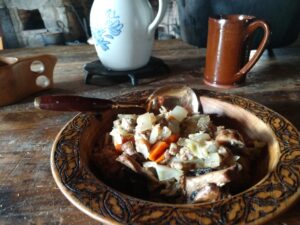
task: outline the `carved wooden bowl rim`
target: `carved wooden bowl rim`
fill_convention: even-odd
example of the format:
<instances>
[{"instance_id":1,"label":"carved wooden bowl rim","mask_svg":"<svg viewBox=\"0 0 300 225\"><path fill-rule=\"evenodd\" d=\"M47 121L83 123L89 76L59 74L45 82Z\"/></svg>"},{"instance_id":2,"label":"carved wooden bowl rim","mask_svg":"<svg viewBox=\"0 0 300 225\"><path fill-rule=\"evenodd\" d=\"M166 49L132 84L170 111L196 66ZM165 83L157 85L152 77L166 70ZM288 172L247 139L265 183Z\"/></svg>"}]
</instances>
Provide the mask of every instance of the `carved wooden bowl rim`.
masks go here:
<instances>
[{"instance_id":1,"label":"carved wooden bowl rim","mask_svg":"<svg viewBox=\"0 0 300 225\"><path fill-rule=\"evenodd\" d=\"M298 130L287 120L282 116L266 107L248 99L234 95L224 94L209 91L195 90L198 96L205 95L242 107L256 116L269 126L275 134L279 144L280 152L280 158L274 170L269 172L267 176L253 188L227 199L211 203L189 205L185 204L168 204L152 202L132 197L119 192L109 187L96 178L85 165L80 165L79 150L79 140L83 130L88 126L91 119L91 114L79 114L64 126L57 136L52 148L51 157L51 168L54 179L62 192L69 201L82 211L100 222L112 224L232 224L261 224L273 218L284 211L295 202L300 195L300 135ZM153 90L145 90L117 97L118 100L141 99L146 99Z\"/></svg>"}]
</instances>

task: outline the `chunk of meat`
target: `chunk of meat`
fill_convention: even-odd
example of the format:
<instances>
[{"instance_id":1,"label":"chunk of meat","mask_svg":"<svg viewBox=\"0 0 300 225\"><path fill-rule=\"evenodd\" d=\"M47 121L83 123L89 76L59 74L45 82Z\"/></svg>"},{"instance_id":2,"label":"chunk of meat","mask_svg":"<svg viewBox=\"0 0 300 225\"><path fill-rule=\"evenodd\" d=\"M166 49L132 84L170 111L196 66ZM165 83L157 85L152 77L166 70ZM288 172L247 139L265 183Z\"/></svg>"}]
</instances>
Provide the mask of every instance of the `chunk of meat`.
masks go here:
<instances>
[{"instance_id":1,"label":"chunk of meat","mask_svg":"<svg viewBox=\"0 0 300 225\"><path fill-rule=\"evenodd\" d=\"M216 142L220 145L228 145L235 146L240 148L244 148L245 147L245 143L242 136L237 130L227 129L221 129L216 132L216 139L215 137Z\"/></svg>"},{"instance_id":2,"label":"chunk of meat","mask_svg":"<svg viewBox=\"0 0 300 225\"><path fill-rule=\"evenodd\" d=\"M133 171L137 173L141 173L142 171L142 166L133 158L135 157L132 157L124 153L122 154L118 157L115 159L118 161L129 168Z\"/></svg>"},{"instance_id":3,"label":"chunk of meat","mask_svg":"<svg viewBox=\"0 0 300 225\"><path fill-rule=\"evenodd\" d=\"M135 141L136 151L142 154L146 160L148 158L150 153L149 154L150 150L150 143L144 139L136 139Z\"/></svg>"},{"instance_id":4,"label":"chunk of meat","mask_svg":"<svg viewBox=\"0 0 300 225\"><path fill-rule=\"evenodd\" d=\"M127 141L127 142L121 145L121 150L127 154L128 155L132 155L137 153L137 152L132 141Z\"/></svg>"},{"instance_id":5,"label":"chunk of meat","mask_svg":"<svg viewBox=\"0 0 300 225\"><path fill-rule=\"evenodd\" d=\"M191 160L189 161L172 161L170 164L171 167L176 169L184 171L186 173L192 170L196 170L194 169L201 167L199 166L203 166L203 162L198 160Z\"/></svg>"},{"instance_id":6,"label":"chunk of meat","mask_svg":"<svg viewBox=\"0 0 300 225\"><path fill-rule=\"evenodd\" d=\"M182 129L183 133L183 136L187 136L190 134L197 133L200 131L205 131L203 132L209 131L212 126L212 123L210 119L209 115L199 114L195 114L185 119L181 124Z\"/></svg>"},{"instance_id":7,"label":"chunk of meat","mask_svg":"<svg viewBox=\"0 0 300 225\"><path fill-rule=\"evenodd\" d=\"M235 165L229 167L225 169L220 170L211 172L206 174L194 177L187 177L183 176L181 180L181 185L183 189L186 193L189 197L195 190L199 190L204 187L208 185L210 183L214 183L218 186L222 186L227 183L228 183L233 180L237 176L240 169L239 165L235 163Z\"/></svg>"},{"instance_id":8,"label":"chunk of meat","mask_svg":"<svg viewBox=\"0 0 300 225\"><path fill-rule=\"evenodd\" d=\"M202 131L208 131L211 124L212 123L209 115L201 114L200 114L198 118L197 124L198 128Z\"/></svg>"},{"instance_id":9,"label":"chunk of meat","mask_svg":"<svg viewBox=\"0 0 300 225\"><path fill-rule=\"evenodd\" d=\"M181 190L179 185L177 181L176 183L176 179L171 179L163 182L159 182L164 186L163 188L160 192L161 195L165 196L174 197L181 193Z\"/></svg>"},{"instance_id":10,"label":"chunk of meat","mask_svg":"<svg viewBox=\"0 0 300 225\"><path fill-rule=\"evenodd\" d=\"M175 143L171 143L170 146L165 152L163 156L164 156L164 159L160 162L158 163L162 164L166 164L179 152L179 148Z\"/></svg>"},{"instance_id":11,"label":"chunk of meat","mask_svg":"<svg viewBox=\"0 0 300 225\"><path fill-rule=\"evenodd\" d=\"M125 131L129 132L133 132L136 125L136 121L137 117L136 115L128 115L127 114L119 116L121 121L121 126Z\"/></svg>"},{"instance_id":12,"label":"chunk of meat","mask_svg":"<svg viewBox=\"0 0 300 225\"><path fill-rule=\"evenodd\" d=\"M205 186L197 190L196 190L189 196L188 197L189 202L192 203L210 202L215 201L221 198L221 192L219 187L214 183L210 183Z\"/></svg>"},{"instance_id":13,"label":"chunk of meat","mask_svg":"<svg viewBox=\"0 0 300 225\"><path fill-rule=\"evenodd\" d=\"M169 148L168 151L170 155L175 156L179 151L179 146L178 148L177 144L173 143L171 143Z\"/></svg>"}]
</instances>

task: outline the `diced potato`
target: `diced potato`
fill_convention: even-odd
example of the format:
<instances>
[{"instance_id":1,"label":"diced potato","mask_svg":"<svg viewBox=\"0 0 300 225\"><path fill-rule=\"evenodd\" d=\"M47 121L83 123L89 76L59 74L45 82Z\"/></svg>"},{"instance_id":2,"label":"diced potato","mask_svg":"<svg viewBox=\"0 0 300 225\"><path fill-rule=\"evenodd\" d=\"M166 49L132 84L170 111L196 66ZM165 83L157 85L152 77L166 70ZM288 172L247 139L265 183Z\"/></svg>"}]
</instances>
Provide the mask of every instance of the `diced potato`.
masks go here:
<instances>
[{"instance_id":1,"label":"diced potato","mask_svg":"<svg viewBox=\"0 0 300 225\"><path fill-rule=\"evenodd\" d=\"M150 144L153 144L157 142L161 136L162 132L162 128L161 128L160 124L157 124L152 128L149 139Z\"/></svg>"},{"instance_id":2,"label":"diced potato","mask_svg":"<svg viewBox=\"0 0 300 225\"><path fill-rule=\"evenodd\" d=\"M188 113L188 111L184 108L180 106L176 106L173 110L170 111L169 115L173 117L180 122L187 117Z\"/></svg>"},{"instance_id":3,"label":"diced potato","mask_svg":"<svg viewBox=\"0 0 300 225\"><path fill-rule=\"evenodd\" d=\"M137 139L139 140L135 140L136 151L142 154L146 160L148 158L150 153L149 154L150 149L150 145L146 140L142 139Z\"/></svg>"}]
</instances>

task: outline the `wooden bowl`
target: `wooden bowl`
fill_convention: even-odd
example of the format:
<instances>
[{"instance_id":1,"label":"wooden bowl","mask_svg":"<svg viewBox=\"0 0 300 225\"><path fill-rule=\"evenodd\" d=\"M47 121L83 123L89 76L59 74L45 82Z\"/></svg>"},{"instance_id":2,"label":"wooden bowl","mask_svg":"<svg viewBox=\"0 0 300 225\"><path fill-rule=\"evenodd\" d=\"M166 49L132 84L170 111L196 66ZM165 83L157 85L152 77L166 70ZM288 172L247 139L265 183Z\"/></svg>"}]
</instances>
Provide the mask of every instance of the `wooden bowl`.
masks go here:
<instances>
[{"instance_id":1,"label":"wooden bowl","mask_svg":"<svg viewBox=\"0 0 300 225\"><path fill-rule=\"evenodd\" d=\"M300 179L300 135L296 128L282 116L259 104L241 97L205 91L196 91L204 113L211 114L217 119L217 123L223 123L227 126L237 129L248 138L267 142L267 147L261 157L253 168L254 173L251 185L241 190L229 198L214 202L197 204L173 204L153 201L137 192L125 192L112 182L108 182L103 174L103 170L107 175L116 172L104 165L97 164L97 158L104 142L105 133L111 130L115 114L110 111L97 114L79 114L68 123L57 136L52 149L51 158L51 165L53 176L62 193L79 209L100 222L111 224L252 224L260 224L268 221L286 210L288 206L292 205L300 195L299 187ZM137 92L120 97L116 100L133 100L147 97L152 91Z\"/></svg>"},{"instance_id":2,"label":"wooden bowl","mask_svg":"<svg viewBox=\"0 0 300 225\"><path fill-rule=\"evenodd\" d=\"M15 103L35 93L45 90L47 90L53 87L53 73L55 65L57 61L56 57L52 55L34 55L36 56L24 57L25 58L6 57L0 56L0 107L14 103Z\"/></svg>"}]
</instances>

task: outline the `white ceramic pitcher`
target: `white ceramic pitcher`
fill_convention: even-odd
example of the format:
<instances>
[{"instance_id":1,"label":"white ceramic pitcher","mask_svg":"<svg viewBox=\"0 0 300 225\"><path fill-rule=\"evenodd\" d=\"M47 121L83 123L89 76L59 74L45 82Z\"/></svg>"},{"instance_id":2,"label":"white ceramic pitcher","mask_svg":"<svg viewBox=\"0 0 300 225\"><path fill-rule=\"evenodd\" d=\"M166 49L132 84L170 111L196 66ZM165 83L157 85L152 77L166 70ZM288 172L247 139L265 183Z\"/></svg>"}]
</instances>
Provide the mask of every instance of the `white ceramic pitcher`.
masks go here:
<instances>
[{"instance_id":1,"label":"white ceramic pitcher","mask_svg":"<svg viewBox=\"0 0 300 225\"><path fill-rule=\"evenodd\" d=\"M162 19L165 13L167 6L166 0L159 0L159 7L157 15L154 19L154 17L152 8L148 0L94 0L90 15L90 22L92 34L98 56L104 66L116 71L125 71L140 68L147 64L151 56L153 46L154 34L155 30Z\"/></svg>"}]
</instances>

